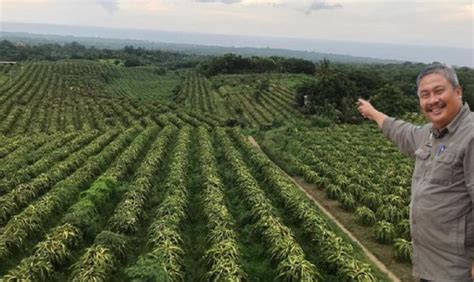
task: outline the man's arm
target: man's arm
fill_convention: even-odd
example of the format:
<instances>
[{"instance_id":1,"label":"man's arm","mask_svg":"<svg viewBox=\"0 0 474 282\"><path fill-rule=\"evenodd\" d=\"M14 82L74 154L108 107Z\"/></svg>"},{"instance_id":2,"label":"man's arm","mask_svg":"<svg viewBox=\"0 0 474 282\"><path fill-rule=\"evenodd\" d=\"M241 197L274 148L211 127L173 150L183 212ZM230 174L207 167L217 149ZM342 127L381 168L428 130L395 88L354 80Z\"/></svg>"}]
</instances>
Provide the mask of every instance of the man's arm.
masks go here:
<instances>
[{"instance_id":1,"label":"man's arm","mask_svg":"<svg viewBox=\"0 0 474 282\"><path fill-rule=\"evenodd\" d=\"M466 153L464 157L463 165L464 169L465 181L469 194L470 194L473 207L474 207L474 139L471 139L467 146ZM474 278L474 257L471 256L472 264L471 273L473 280Z\"/></svg>"},{"instance_id":2,"label":"man's arm","mask_svg":"<svg viewBox=\"0 0 474 282\"><path fill-rule=\"evenodd\" d=\"M467 146L466 151L464 158L463 164L464 170L465 182L469 193L471 197L472 204L474 207L474 139L471 139Z\"/></svg>"},{"instance_id":3,"label":"man's arm","mask_svg":"<svg viewBox=\"0 0 474 282\"><path fill-rule=\"evenodd\" d=\"M367 101L362 99L358 99L359 103L359 108L358 106L359 111L364 117L374 121L378 124L379 128L382 128L383 124L383 123L388 116L381 112L377 110Z\"/></svg>"},{"instance_id":4,"label":"man's arm","mask_svg":"<svg viewBox=\"0 0 474 282\"><path fill-rule=\"evenodd\" d=\"M409 123L394 119L375 109L369 102L359 98L359 111L364 117L375 121L382 130L384 135L397 145L402 153L406 154L413 157L414 153L417 148L417 141L421 140L422 136L422 130L419 128Z\"/></svg>"}]
</instances>

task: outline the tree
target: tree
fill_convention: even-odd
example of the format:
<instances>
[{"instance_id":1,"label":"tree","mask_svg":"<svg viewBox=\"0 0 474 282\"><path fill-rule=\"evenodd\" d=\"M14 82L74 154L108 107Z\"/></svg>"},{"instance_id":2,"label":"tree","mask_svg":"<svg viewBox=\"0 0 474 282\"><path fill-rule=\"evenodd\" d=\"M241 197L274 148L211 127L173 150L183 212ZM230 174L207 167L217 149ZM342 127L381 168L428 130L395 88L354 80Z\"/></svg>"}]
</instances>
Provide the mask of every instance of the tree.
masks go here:
<instances>
[{"instance_id":1,"label":"tree","mask_svg":"<svg viewBox=\"0 0 474 282\"><path fill-rule=\"evenodd\" d=\"M315 80L310 80L302 83L296 86L295 99L295 101L298 107L301 108L304 106L304 102L305 96L311 97L315 97L318 86L317 85L317 81Z\"/></svg>"},{"instance_id":2,"label":"tree","mask_svg":"<svg viewBox=\"0 0 474 282\"><path fill-rule=\"evenodd\" d=\"M298 73L307 74L311 75L315 73L315 66L313 62L301 59L293 58L288 58L290 59L283 60L281 64L281 66L282 72L293 73Z\"/></svg>"},{"instance_id":3,"label":"tree","mask_svg":"<svg viewBox=\"0 0 474 282\"><path fill-rule=\"evenodd\" d=\"M317 64L316 69L315 71L317 76L322 76L330 74L332 71L330 62L331 61L326 58L325 58Z\"/></svg>"},{"instance_id":4,"label":"tree","mask_svg":"<svg viewBox=\"0 0 474 282\"><path fill-rule=\"evenodd\" d=\"M125 60L124 65L126 67L133 67L142 65L141 61L138 58L134 57L130 57Z\"/></svg>"},{"instance_id":5,"label":"tree","mask_svg":"<svg viewBox=\"0 0 474 282\"><path fill-rule=\"evenodd\" d=\"M415 95L404 95L402 91L397 87L390 84L386 84L378 90L376 95L372 97L371 101L374 106L379 110L390 116L396 116L400 117L407 112L417 112L418 108L417 100Z\"/></svg>"}]
</instances>

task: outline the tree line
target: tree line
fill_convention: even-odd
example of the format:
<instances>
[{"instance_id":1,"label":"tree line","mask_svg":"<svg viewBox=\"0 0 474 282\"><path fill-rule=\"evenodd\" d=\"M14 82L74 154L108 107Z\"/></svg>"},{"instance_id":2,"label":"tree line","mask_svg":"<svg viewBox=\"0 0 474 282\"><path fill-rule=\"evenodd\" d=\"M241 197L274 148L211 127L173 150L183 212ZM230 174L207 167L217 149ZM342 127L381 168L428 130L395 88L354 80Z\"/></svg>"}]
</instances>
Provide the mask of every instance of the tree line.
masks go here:
<instances>
[{"instance_id":1,"label":"tree line","mask_svg":"<svg viewBox=\"0 0 474 282\"><path fill-rule=\"evenodd\" d=\"M391 116L402 117L409 112L419 112L419 105L415 82L417 75L428 65L420 63L386 64L381 65L369 64L333 64L326 59L316 64L315 74L311 79L297 85L296 89L295 100L298 107L303 113L314 115L337 122L348 123L357 123L363 121L355 106L358 98L368 99L380 110ZM464 67L456 69L460 82L464 90L463 98L470 106L474 108L474 70Z\"/></svg>"},{"instance_id":2,"label":"tree line","mask_svg":"<svg viewBox=\"0 0 474 282\"><path fill-rule=\"evenodd\" d=\"M31 45L20 43L15 43L4 39L0 43L0 61L27 61L44 60L53 61L69 59L75 59L98 60L102 59L111 60L116 64L118 64L129 67L153 64L158 64L176 68L183 67L193 67L206 58L205 56L192 55L183 53L159 50L151 50L140 47L129 46L119 49L101 49L93 47L87 47L76 42L62 44L54 43Z\"/></svg>"},{"instance_id":3,"label":"tree line","mask_svg":"<svg viewBox=\"0 0 474 282\"><path fill-rule=\"evenodd\" d=\"M225 54L225 55L213 58L200 64L199 69L201 73L208 77L220 74L237 74L260 73L289 73L314 74L315 70L315 65L313 62L301 59L294 58L274 57L276 56L268 57L258 57L254 56L250 57L244 57L234 54Z\"/></svg>"}]
</instances>

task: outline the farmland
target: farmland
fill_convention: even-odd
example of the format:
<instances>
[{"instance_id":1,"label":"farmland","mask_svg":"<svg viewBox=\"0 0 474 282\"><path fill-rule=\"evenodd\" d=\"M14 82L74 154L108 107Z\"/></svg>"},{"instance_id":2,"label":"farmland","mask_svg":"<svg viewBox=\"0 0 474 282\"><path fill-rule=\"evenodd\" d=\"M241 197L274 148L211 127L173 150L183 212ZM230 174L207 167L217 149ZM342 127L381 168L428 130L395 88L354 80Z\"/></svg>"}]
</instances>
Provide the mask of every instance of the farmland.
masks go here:
<instances>
[{"instance_id":1,"label":"farmland","mask_svg":"<svg viewBox=\"0 0 474 282\"><path fill-rule=\"evenodd\" d=\"M300 190L287 174L303 177L305 181L339 202L341 209L354 215L360 227L366 230L372 244L380 244L390 249L381 260L395 263L401 277L407 281L411 251L408 218L409 190L412 161L402 156L372 125L335 125L328 128L315 128L295 106L293 82L308 79L302 75L267 74L249 75L220 75L208 78L192 67L165 71L159 67L144 66L129 68L104 62L81 60L28 62L17 66L12 80L6 74L0 85L0 275L6 281L128 281L132 280L181 281L211 280L216 281L389 281L388 277ZM259 150L248 141L247 134L254 134L264 151Z\"/></svg>"}]
</instances>

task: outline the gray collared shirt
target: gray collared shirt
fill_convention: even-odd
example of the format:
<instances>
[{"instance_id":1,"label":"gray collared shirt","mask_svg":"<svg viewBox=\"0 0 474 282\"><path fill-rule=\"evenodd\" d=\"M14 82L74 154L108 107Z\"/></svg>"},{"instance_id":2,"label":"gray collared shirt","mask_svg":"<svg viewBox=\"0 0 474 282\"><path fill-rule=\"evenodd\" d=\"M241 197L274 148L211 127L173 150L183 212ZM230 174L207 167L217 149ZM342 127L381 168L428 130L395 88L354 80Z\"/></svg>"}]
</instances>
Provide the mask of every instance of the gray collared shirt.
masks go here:
<instances>
[{"instance_id":1,"label":"gray collared shirt","mask_svg":"<svg viewBox=\"0 0 474 282\"><path fill-rule=\"evenodd\" d=\"M471 264L474 259L474 116L466 103L444 132L439 132L429 124L421 127L392 118L386 118L382 127L384 135L394 142L402 152L416 159L412 182L410 213L411 234L413 243L413 273L416 278L438 281L471 281Z\"/></svg>"}]
</instances>

